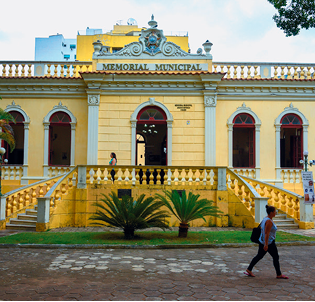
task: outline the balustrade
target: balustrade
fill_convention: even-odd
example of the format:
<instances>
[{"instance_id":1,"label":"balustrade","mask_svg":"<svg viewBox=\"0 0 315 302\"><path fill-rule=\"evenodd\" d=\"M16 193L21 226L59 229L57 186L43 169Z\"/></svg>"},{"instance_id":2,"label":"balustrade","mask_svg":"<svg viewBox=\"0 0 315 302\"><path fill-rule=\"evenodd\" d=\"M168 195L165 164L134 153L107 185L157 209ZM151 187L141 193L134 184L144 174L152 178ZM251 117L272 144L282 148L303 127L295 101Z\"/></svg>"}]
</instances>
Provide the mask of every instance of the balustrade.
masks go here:
<instances>
[{"instance_id":1,"label":"balustrade","mask_svg":"<svg viewBox=\"0 0 315 302\"><path fill-rule=\"evenodd\" d=\"M229 62L213 62L212 69L213 73L226 73L225 78L230 79L258 79L262 78L285 79L315 79L315 64L310 64L276 63L257 63L249 62L251 63Z\"/></svg>"},{"instance_id":2,"label":"balustrade","mask_svg":"<svg viewBox=\"0 0 315 302\"><path fill-rule=\"evenodd\" d=\"M72 169L69 167L63 167L51 166L49 167L48 168L48 178L53 178L51 177L59 176L66 173L70 171Z\"/></svg>"},{"instance_id":3,"label":"balustrade","mask_svg":"<svg viewBox=\"0 0 315 302\"><path fill-rule=\"evenodd\" d=\"M273 206L281 210L294 219L299 220L300 218L300 200L302 196L286 190L278 188L278 187L246 177L243 177L251 186L255 188L258 193L263 197L268 197L268 204Z\"/></svg>"},{"instance_id":4,"label":"balustrade","mask_svg":"<svg viewBox=\"0 0 315 302\"><path fill-rule=\"evenodd\" d=\"M281 179L283 182L284 183L302 183L302 177L301 175L302 169L281 169L280 173Z\"/></svg>"},{"instance_id":5,"label":"balustrade","mask_svg":"<svg viewBox=\"0 0 315 302\"><path fill-rule=\"evenodd\" d=\"M5 194L4 194L2 198L5 198L6 204L6 219L9 219L28 208L37 204L37 198L43 196L54 185L58 178L54 178L46 181L41 181L24 187L19 189L14 190Z\"/></svg>"},{"instance_id":6,"label":"balustrade","mask_svg":"<svg viewBox=\"0 0 315 302\"><path fill-rule=\"evenodd\" d=\"M1 166L2 172L2 176L4 180L20 180L23 175L23 166L15 166L3 165Z\"/></svg>"},{"instance_id":7,"label":"balustrade","mask_svg":"<svg viewBox=\"0 0 315 302\"><path fill-rule=\"evenodd\" d=\"M90 184L96 184L109 185L116 184L121 186L128 185L149 185L182 186L205 186L210 189L217 190L218 180L218 168L214 167L204 167L200 168L192 167L180 167L150 166L146 167L136 166L88 166L87 169L86 181Z\"/></svg>"},{"instance_id":8,"label":"balustrade","mask_svg":"<svg viewBox=\"0 0 315 302\"><path fill-rule=\"evenodd\" d=\"M67 62L55 62L33 61L24 61L26 62L18 61L13 62L5 61L0 61L0 77L30 77L34 76L57 77L79 77L79 72L92 71L92 62Z\"/></svg>"},{"instance_id":9,"label":"balustrade","mask_svg":"<svg viewBox=\"0 0 315 302\"><path fill-rule=\"evenodd\" d=\"M246 176L252 178L256 178L256 171L255 169L243 168L233 168L232 170L236 173L241 176Z\"/></svg>"}]
</instances>

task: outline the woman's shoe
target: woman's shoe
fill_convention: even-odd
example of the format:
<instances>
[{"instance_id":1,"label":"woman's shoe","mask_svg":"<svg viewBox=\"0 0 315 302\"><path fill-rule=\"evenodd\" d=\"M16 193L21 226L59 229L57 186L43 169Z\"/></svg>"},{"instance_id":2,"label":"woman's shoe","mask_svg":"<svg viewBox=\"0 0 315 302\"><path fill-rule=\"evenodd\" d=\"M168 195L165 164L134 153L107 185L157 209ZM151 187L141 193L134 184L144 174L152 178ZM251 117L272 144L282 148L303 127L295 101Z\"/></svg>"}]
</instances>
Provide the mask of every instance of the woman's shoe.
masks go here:
<instances>
[{"instance_id":1,"label":"woman's shoe","mask_svg":"<svg viewBox=\"0 0 315 302\"><path fill-rule=\"evenodd\" d=\"M275 277L278 279L288 279L290 278L284 275L280 275L280 276Z\"/></svg>"}]
</instances>

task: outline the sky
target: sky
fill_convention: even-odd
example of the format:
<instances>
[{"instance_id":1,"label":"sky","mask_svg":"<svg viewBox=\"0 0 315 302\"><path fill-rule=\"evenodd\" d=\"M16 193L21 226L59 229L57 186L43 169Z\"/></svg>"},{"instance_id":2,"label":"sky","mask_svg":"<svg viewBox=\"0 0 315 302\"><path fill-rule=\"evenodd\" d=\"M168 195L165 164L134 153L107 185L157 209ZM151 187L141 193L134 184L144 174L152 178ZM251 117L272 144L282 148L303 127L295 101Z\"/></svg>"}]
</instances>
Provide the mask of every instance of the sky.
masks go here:
<instances>
[{"instance_id":1,"label":"sky","mask_svg":"<svg viewBox=\"0 0 315 302\"><path fill-rule=\"evenodd\" d=\"M282 30L277 28L271 17L277 12L267 0L114 0L96 0L90 1L74 0L56 0L52 1L40 0L21 0L9 1L1 0L0 35L0 61L13 61L34 60L35 54L35 37L46 37L60 33L67 39L76 38L78 30L84 30L88 27L93 28L100 28L106 31L111 30L119 19L125 25L130 17L137 21L139 27L149 27L147 23L153 13L159 29L163 29L165 33L181 31L189 33L189 43L192 53L196 53L197 49L207 40L213 43L211 52L214 62L259 62L310 63L314 62L315 42L315 29L303 30L297 37L286 37Z\"/></svg>"}]
</instances>

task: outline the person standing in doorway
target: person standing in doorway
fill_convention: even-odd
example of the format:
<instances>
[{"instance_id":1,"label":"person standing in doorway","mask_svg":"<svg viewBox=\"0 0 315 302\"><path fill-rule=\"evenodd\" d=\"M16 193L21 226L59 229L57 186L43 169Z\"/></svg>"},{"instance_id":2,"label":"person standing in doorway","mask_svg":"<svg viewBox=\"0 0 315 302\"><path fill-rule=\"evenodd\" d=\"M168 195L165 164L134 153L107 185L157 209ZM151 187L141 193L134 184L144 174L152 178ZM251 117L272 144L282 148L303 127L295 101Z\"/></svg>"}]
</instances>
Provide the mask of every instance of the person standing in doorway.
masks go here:
<instances>
[{"instance_id":1,"label":"person standing in doorway","mask_svg":"<svg viewBox=\"0 0 315 302\"><path fill-rule=\"evenodd\" d=\"M277 228L272 219L276 216L276 211L275 207L266 205L267 216L262 220L261 225L261 234L259 240L259 246L258 253L252 260L250 264L244 273L245 274L250 277L256 277L252 272L253 267L264 257L267 252L272 256L273 260L273 264L275 268L277 276L275 277L278 279L290 279L281 273L279 259L278 251L275 242Z\"/></svg>"},{"instance_id":2,"label":"person standing in doorway","mask_svg":"<svg viewBox=\"0 0 315 302\"><path fill-rule=\"evenodd\" d=\"M109 165L115 165L117 164L117 160L116 155L113 151L110 155L111 159L109 162ZM115 172L113 168L111 171L112 180L114 183L114 180Z\"/></svg>"}]
</instances>

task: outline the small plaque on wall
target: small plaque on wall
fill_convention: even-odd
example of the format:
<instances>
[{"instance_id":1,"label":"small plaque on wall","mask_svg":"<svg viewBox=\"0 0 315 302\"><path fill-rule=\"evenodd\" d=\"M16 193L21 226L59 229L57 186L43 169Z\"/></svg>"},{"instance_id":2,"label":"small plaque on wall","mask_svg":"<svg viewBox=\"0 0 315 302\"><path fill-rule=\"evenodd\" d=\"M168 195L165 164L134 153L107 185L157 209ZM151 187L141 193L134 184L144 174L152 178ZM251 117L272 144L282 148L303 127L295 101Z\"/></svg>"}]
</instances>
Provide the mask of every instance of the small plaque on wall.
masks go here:
<instances>
[{"instance_id":1,"label":"small plaque on wall","mask_svg":"<svg viewBox=\"0 0 315 302\"><path fill-rule=\"evenodd\" d=\"M132 190L130 189L118 189L118 198L121 198L126 195L131 197L132 195Z\"/></svg>"}]
</instances>

